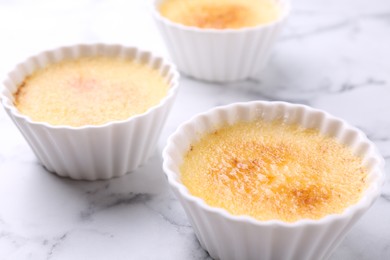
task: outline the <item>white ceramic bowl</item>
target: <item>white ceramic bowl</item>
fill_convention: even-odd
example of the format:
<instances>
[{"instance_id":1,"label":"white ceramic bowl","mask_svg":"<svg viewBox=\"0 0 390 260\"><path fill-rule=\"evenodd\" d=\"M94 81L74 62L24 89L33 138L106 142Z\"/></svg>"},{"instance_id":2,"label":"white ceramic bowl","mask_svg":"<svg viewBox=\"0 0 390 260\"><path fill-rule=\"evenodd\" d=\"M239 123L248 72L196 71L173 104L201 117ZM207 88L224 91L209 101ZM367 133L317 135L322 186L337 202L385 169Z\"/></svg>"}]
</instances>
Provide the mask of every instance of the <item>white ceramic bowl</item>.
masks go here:
<instances>
[{"instance_id":1,"label":"white ceramic bowl","mask_svg":"<svg viewBox=\"0 0 390 260\"><path fill-rule=\"evenodd\" d=\"M136 48L117 45L94 44L92 45L79 45L59 48L54 50L44 52L30 58L18 65L8 76L4 82L4 86L0 93L3 106L8 114L17 126L40 161L48 171L70 178L90 180L105 179L122 175L133 170L146 161L155 148L159 135L178 91L178 80L179 76L173 65L154 55L150 52L142 51ZM15 92L26 77L38 69L65 59L74 59L87 56L112 56L135 60L148 65L160 71L162 76L166 79L170 86L168 93L157 105L148 109L145 113L134 116L122 121L115 121L96 126L92 125L79 127L63 126L55 126L45 122L36 122L19 112L13 104Z\"/></svg>"},{"instance_id":2,"label":"white ceramic bowl","mask_svg":"<svg viewBox=\"0 0 390 260\"><path fill-rule=\"evenodd\" d=\"M326 259L345 236L352 226L373 203L379 195L384 179L384 161L374 145L362 132L341 120L325 112L302 105L293 104L282 102L271 102L255 101L246 103L238 103L222 107L215 108L205 113L196 116L179 127L169 139L166 147L163 152L163 167L171 187L184 208L189 219L201 244L214 259L294 259L300 260L311 259ZM191 144L199 139L202 133L213 131L217 127L226 123L232 124L238 121L251 121L259 118L266 120L282 119L287 123L296 123L306 128L312 128L319 129L321 133L335 138L352 149L355 154L363 158L363 164L367 167L369 186L358 203L347 208L343 213L330 215L318 220L303 219L292 223L288 223L277 220L267 221L260 221L248 216L234 216L223 209L209 206L202 199L192 196L186 187L181 183L179 168L183 161L184 154L188 151Z\"/></svg>"},{"instance_id":3,"label":"white ceramic bowl","mask_svg":"<svg viewBox=\"0 0 390 260\"><path fill-rule=\"evenodd\" d=\"M290 7L289 0L275 0L279 5L282 11L278 20L268 24L239 29L204 29L187 26L170 21L161 15L158 8L162 0L155 0L153 7L153 16L165 42L172 59L175 63L180 71L189 76L202 80L218 82L227 82L241 80L249 78L260 78L261 72L269 57L272 48L290 11Z\"/></svg>"}]
</instances>

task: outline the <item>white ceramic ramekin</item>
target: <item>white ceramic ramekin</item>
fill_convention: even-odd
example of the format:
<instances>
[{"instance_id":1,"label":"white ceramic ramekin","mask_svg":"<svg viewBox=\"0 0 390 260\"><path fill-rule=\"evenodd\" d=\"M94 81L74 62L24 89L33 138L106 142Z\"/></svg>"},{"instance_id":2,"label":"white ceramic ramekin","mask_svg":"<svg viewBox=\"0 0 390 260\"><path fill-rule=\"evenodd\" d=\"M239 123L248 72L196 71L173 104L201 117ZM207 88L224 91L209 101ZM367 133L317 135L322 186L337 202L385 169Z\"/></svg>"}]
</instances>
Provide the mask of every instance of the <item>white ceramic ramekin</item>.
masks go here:
<instances>
[{"instance_id":1,"label":"white ceramic ramekin","mask_svg":"<svg viewBox=\"0 0 390 260\"><path fill-rule=\"evenodd\" d=\"M384 161L374 145L362 132L339 119L325 112L302 105L293 104L282 102L271 102L256 101L245 103L238 103L213 109L205 113L196 116L179 127L169 139L166 147L163 152L163 167L171 187L184 208L189 219L201 244L214 259L294 259L300 260L311 259L326 259L345 236L352 226L373 203L379 195L384 179ZM321 133L335 138L352 149L355 154L362 157L363 163L368 169L369 186L358 203L349 207L341 214L330 215L318 220L303 219L293 223L288 223L277 220L269 221L260 221L248 216L234 216L223 209L209 206L202 199L192 196L187 189L181 182L179 168L183 161L184 154L189 150L190 144L197 141L203 133L213 131L217 127L226 123L232 124L238 121L251 121L259 118L269 120L280 119L287 123L296 123L306 128L312 128L319 129Z\"/></svg>"},{"instance_id":2,"label":"white ceramic ramekin","mask_svg":"<svg viewBox=\"0 0 390 260\"><path fill-rule=\"evenodd\" d=\"M218 82L228 82L252 78L259 78L262 70L268 59L272 48L290 11L290 7L289 0L275 0L280 6L282 11L279 19L271 23L250 28L236 29L204 29L182 25L171 21L163 17L159 12L158 7L162 0L155 0L153 7L153 16L165 42L172 59L175 63L180 71L189 76L202 80Z\"/></svg>"},{"instance_id":3,"label":"white ceramic ramekin","mask_svg":"<svg viewBox=\"0 0 390 260\"><path fill-rule=\"evenodd\" d=\"M3 84L3 88L0 93L3 105L8 114L20 130L23 135L40 161L48 171L53 172L61 176L87 180L106 179L122 175L133 170L146 161L155 148L159 135L176 96L178 89L178 80L179 76L174 66L149 52L143 51L133 47L127 47L116 45L92 44L94 45L79 45L59 48L54 50L44 52L30 58L20 64L9 74ZM91 125L79 127L63 126L55 126L45 122L36 122L19 112L13 104L14 94L25 78L38 69L65 59L74 59L87 56L109 56L135 60L157 69L170 85L169 93L157 105L148 109L145 113L134 116L122 121L115 121L96 126Z\"/></svg>"}]
</instances>

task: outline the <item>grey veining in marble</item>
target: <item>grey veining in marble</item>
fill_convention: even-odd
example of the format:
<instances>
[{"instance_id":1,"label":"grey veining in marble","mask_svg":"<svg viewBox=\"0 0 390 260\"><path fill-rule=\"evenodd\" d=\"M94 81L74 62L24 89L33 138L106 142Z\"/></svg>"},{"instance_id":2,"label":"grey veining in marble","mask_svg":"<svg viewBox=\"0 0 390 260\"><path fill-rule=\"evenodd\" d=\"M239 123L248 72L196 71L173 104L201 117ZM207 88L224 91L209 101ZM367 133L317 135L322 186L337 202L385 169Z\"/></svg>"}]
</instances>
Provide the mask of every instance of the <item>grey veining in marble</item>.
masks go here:
<instances>
[{"instance_id":1,"label":"grey veining in marble","mask_svg":"<svg viewBox=\"0 0 390 260\"><path fill-rule=\"evenodd\" d=\"M390 0L294 0L293 13L282 36L274 49L269 65L257 79L229 84L212 84L183 77L181 81L181 91L161 136L159 146L152 158L140 169L123 177L106 181L85 182L59 178L43 169L24 140L2 109L0 113L0 260L45 259L49 260L76 259L209 259L208 254L201 248L181 207L170 191L161 168L161 151L169 134L173 132L179 124L195 114L216 106L238 101L259 100L282 100L306 104L323 109L346 120L361 129L377 144L388 165L390 164ZM18 62L37 52L62 45L85 42L105 42L140 46L167 57L167 52L147 10L147 1L137 0L92 0L70 1L59 0L15 1L0 0L0 78ZM331 260L346 259L378 260L390 259L390 188L389 165L386 170L387 176L381 197L370 210L354 227L332 256Z\"/></svg>"}]
</instances>

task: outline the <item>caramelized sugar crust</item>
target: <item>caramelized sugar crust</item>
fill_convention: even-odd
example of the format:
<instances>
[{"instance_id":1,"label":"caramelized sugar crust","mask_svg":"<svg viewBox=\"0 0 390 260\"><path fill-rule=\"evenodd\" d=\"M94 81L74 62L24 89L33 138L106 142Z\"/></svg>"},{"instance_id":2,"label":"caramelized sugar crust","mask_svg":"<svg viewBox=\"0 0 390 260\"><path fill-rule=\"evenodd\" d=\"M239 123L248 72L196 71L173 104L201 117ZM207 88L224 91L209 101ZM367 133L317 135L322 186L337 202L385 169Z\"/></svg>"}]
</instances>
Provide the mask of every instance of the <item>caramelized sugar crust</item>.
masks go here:
<instances>
[{"instance_id":1,"label":"caramelized sugar crust","mask_svg":"<svg viewBox=\"0 0 390 260\"><path fill-rule=\"evenodd\" d=\"M111 121L124 120L130 117L144 112L151 107L158 104L167 93L169 88L168 84L158 71L133 61L106 57L92 57L64 61L49 66L32 74L20 85L15 97L15 105L21 113L30 116L33 120L58 125L80 126L87 125L99 125Z\"/></svg>"},{"instance_id":2,"label":"caramelized sugar crust","mask_svg":"<svg viewBox=\"0 0 390 260\"><path fill-rule=\"evenodd\" d=\"M251 27L271 22L277 19L279 16L280 11L276 3L271 0L186 0L165 0L160 6L160 11L163 16L172 21L180 24L202 28L226 29L229 28L234 29L246 27Z\"/></svg>"},{"instance_id":3,"label":"caramelized sugar crust","mask_svg":"<svg viewBox=\"0 0 390 260\"><path fill-rule=\"evenodd\" d=\"M320 134L317 130L309 129L304 129L296 125L287 125L279 121L271 122L256 121L238 123L232 126L227 126L202 137L200 141L192 145L185 157L181 169L181 179L192 195L202 198L208 204L214 207L224 208L234 215L249 215L260 220L271 220L275 219L287 222L292 222L302 219L319 219L329 214L340 213L347 207L356 203L360 198L366 187L366 171L362 164L361 159L353 155L351 151L334 139Z\"/></svg>"}]
</instances>

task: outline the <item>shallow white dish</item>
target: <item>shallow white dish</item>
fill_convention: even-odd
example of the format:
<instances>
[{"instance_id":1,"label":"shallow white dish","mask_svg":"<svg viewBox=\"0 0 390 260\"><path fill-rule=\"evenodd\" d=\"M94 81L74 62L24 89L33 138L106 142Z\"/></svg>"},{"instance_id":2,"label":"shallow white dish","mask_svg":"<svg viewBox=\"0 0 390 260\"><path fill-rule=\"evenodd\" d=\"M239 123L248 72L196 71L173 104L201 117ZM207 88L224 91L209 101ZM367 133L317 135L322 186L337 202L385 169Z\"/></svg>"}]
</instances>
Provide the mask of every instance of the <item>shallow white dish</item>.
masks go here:
<instances>
[{"instance_id":1,"label":"shallow white dish","mask_svg":"<svg viewBox=\"0 0 390 260\"><path fill-rule=\"evenodd\" d=\"M49 171L65 177L88 180L105 179L120 176L135 169L147 160L155 148L159 135L178 91L178 80L179 76L174 66L161 58L154 56L151 52L143 51L137 48L118 45L91 44L93 45L79 45L64 47L41 53L26 60L9 73L3 84L3 88L0 93L3 107L19 129L44 167ZM134 60L148 65L160 71L162 76L166 79L170 86L167 96L162 99L159 104L150 108L145 112L122 121L114 121L101 125L90 125L79 127L63 126L57 126L44 122L36 122L19 112L13 104L15 92L26 77L38 69L65 59L73 59L91 56L108 56Z\"/></svg>"},{"instance_id":2,"label":"shallow white dish","mask_svg":"<svg viewBox=\"0 0 390 260\"><path fill-rule=\"evenodd\" d=\"M166 147L163 152L163 167L169 183L173 191L185 210L188 217L203 248L205 248L213 258L220 259L326 259L343 239L352 226L369 208L380 194L381 189L384 179L384 160L372 142L360 131L342 120L322 111L307 106L280 102L253 101L255 102L238 103L216 108L194 117L180 126L171 136ZM207 133L226 123L232 124L238 121L251 121L260 118L268 120L280 119L289 124L296 123L306 128L312 128L319 129L321 133L333 137L350 148L354 154L362 157L364 166L367 167L369 186L358 203L349 207L341 214L332 214L318 220L303 219L293 223L288 223L277 220L269 221L260 221L248 216L234 216L223 209L209 206L201 199L190 194L187 188L181 183L179 167L183 161L183 157L188 150L191 144L199 139L202 133Z\"/></svg>"}]
</instances>

